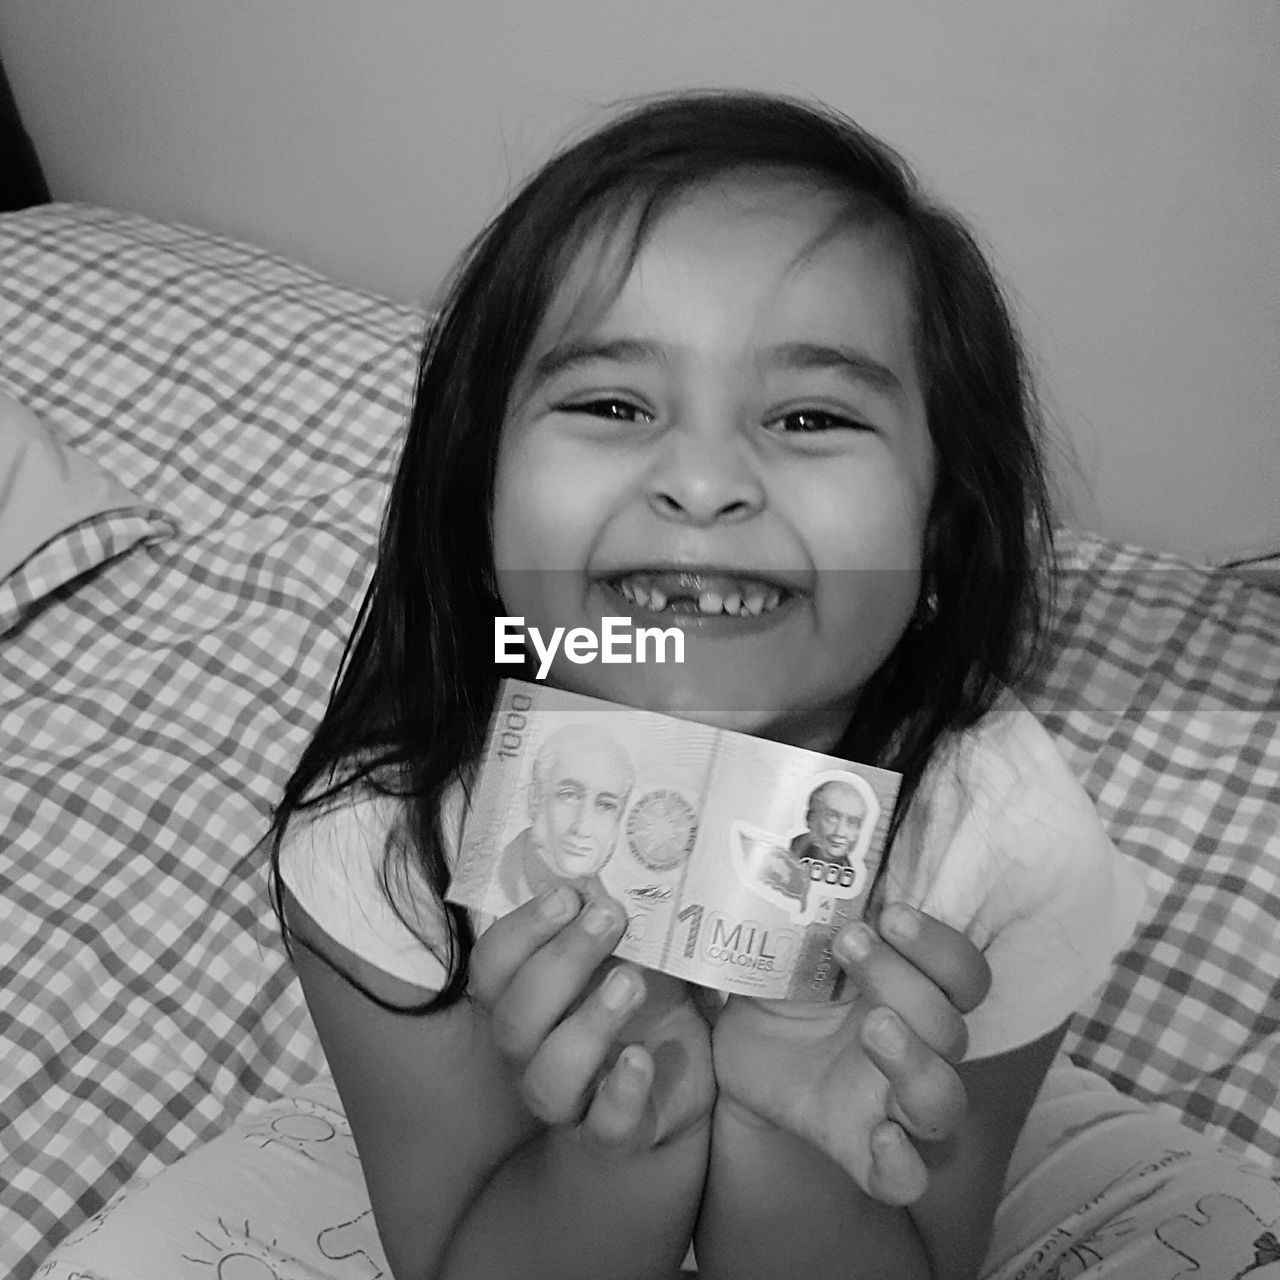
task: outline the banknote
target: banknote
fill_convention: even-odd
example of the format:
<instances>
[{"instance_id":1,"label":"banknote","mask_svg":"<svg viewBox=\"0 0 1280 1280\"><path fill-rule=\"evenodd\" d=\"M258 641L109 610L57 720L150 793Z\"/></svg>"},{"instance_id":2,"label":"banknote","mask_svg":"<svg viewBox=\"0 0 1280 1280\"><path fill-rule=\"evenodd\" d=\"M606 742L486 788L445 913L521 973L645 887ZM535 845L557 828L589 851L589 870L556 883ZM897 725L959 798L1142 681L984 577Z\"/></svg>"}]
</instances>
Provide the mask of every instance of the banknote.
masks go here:
<instances>
[{"instance_id":1,"label":"banknote","mask_svg":"<svg viewBox=\"0 0 1280 1280\"><path fill-rule=\"evenodd\" d=\"M564 880L589 897L604 891L624 905L629 919L616 955L707 987L760 997L820 1001L838 998L843 975L831 952L831 940L845 922L861 915L883 850L900 776L878 768L518 680L505 681L464 828L448 900L496 917Z\"/></svg>"}]
</instances>

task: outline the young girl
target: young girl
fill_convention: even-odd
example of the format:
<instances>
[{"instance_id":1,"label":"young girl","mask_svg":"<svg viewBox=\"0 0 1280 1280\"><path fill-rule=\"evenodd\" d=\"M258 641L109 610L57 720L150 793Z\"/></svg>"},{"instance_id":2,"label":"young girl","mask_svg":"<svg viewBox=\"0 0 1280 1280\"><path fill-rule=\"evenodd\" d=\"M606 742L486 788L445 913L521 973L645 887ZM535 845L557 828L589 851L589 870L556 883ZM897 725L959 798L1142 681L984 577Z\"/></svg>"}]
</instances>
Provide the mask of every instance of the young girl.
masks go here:
<instances>
[{"instance_id":1,"label":"young girl","mask_svg":"<svg viewBox=\"0 0 1280 1280\"><path fill-rule=\"evenodd\" d=\"M325 718L289 782L274 825L274 867L284 923L340 1098L318 1089L290 1106L356 1143L315 1144L284 1173L241 1145L234 1192L270 1219L258 1253L281 1279L324 1265L334 1277L385 1274L368 1213L395 1277L659 1277L677 1272L692 1242L703 1276L975 1277L985 1257L1009 1260L1062 1217L1026 1207L1030 1157L1009 1163L1070 1015L1102 978L1136 921L1142 893L1044 733L1011 695L1035 652L1049 521L1032 398L1008 313L982 255L957 219L922 195L899 157L845 119L793 101L749 93L706 93L650 101L561 153L528 183L471 247L430 333L374 574ZM482 931L443 898L500 675L491 650L496 615L518 615L545 633L620 615L685 631L683 665L552 665L550 680L572 689L890 768L904 775L873 924L846 927L834 944L855 995L831 1007L706 998L670 978L610 959L625 922L620 905L555 886ZM226 1200L228 1167L198 1153L137 1197L117 1235L140 1255L177 1218L175 1176ZM1018 1219L991 1231L1004 1187L1023 1193ZM1053 1143L1031 1125L1037 1158Z\"/></svg>"},{"instance_id":2,"label":"young girl","mask_svg":"<svg viewBox=\"0 0 1280 1280\"><path fill-rule=\"evenodd\" d=\"M973 1275L982 1259L1011 1148L1071 1012L1100 980L1133 925L1140 896L1042 732L1003 692L1022 674L1039 615L1036 577L1048 516L1030 399L1010 322L983 258L955 219L926 202L892 153L845 121L792 103L748 95L691 95L644 106L551 161L479 238L456 278L429 341L374 577L326 719L290 782L278 818L282 898L300 975L353 1130L383 1244L395 1275L656 1277L677 1270L692 1237L705 1275ZM924 908L884 913L893 946L857 975L861 995L849 1005L801 1008L735 999L709 1021L682 984L607 961L625 920L617 906L554 890L498 921L474 945L469 921L442 905L465 791L496 701L493 618L516 615L545 634L621 614L686 631L683 665L553 665L549 678L567 688L890 767L905 775L883 899ZM959 1014L977 1003L987 975L964 931L1005 960L966 1040ZM847 929L836 952L851 964L874 944L868 928Z\"/></svg>"}]
</instances>

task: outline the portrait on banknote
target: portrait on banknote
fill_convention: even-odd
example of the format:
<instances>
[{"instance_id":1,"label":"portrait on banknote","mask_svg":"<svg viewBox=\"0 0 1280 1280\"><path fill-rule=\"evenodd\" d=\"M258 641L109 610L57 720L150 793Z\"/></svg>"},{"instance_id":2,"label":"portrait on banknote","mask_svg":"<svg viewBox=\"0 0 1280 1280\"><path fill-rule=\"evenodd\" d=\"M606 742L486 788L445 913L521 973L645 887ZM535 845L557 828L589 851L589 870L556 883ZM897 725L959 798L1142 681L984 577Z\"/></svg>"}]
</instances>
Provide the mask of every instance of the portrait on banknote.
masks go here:
<instances>
[{"instance_id":1,"label":"portrait on banknote","mask_svg":"<svg viewBox=\"0 0 1280 1280\"><path fill-rule=\"evenodd\" d=\"M505 845L498 871L499 884L510 909L560 883L570 884L586 899L603 893L600 873L614 853L636 773L630 757L615 737L590 722L566 723L547 736L532 755L529 776L525 787L527 824Z\"/></svg>"},{"instance_id":2,"label":"portrait on banknote","mask_svg":"<svg viewBox=\"0 0 1280 1280\"><path fill-rule=\"evenodd\" d=\"M874 827L879 808L872 790L856 774L846 773L824 777L817 781L809 795L805 811L805 828L793 838L790 848L799 858L811 857L830 862L850 864L865 855L865 845Z\"/></svg>"}]
</instances>

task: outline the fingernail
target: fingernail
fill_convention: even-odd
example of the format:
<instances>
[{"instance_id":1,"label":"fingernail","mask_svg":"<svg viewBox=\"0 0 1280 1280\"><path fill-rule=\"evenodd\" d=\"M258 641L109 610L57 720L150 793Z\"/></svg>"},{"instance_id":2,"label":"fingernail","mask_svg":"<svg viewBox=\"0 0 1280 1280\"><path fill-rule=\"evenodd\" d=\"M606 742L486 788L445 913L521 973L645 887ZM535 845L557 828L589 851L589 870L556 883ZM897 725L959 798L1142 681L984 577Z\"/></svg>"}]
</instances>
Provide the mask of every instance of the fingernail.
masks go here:
<instances>
[{"instance_id":1,"label":"fingernail","mask_svg":"<svg viewBox=\"0 0 1280 1280\"><path fill-rule=\"evenodd\" d=\"M582 923L585 930L595 936L602 936L609 932L615 925L614 915L609 907L599 902L590 902L583 913Z\"/></svg>"},{"instance_id":2,"label":"fingernail","mask_svg":"<svg viewBox=\"0 0 1280 1280\"><path fill-rule=\"evenodd\" d=\"M906 1047L905 1029L897 1016L888 1009L875 1010L868 1018L867 1032L874 1046L888 1056L896 1058L904 1052Z\"/></svg>"},{"instance_id":3,"label":"fingernail","mask_svg":"<svg viewBox=\"0 0 1280 1280\"><path fill-rule=\"evenodd\" d=\"M918 935L920 923L916 912L902 903L886 909L882 917L882 924L886 932L894 939L901 941L911 941Z\"/></svg>"},{"instance_id":4,"label":"fingernail","mask_svg":"<svg viewBox=\"0 0 1280 1280\"><path fill-rule=\"evenodd\" d=\"M845 927L837 937L835 946L840 956L852 962L864 961L871 954L872 944L872 935L866 925L860 922L853 922Z\"/></svg>"},{"instance_id":5,"label":"fingernail","mask_svg":"<svg viewBox=\"0 0 1280 1280\"><path fill-rule=\"evenodd\" d=\"M576 894L566 886L561 885L544 892L539 901L539 911L544 918L550 920L567 920L577 911L578 901Z\"/></svg>"},{"instance_id":6,"label":"fingernail","mask_svg":"<svg viewBox=\"0 0 1280 1280\"><path fill-rule=\"evenodd\" d=\"M645 1055L634 1045L628 1045L619 1056L619 1063L630 1078L631 1083L638 1085L646 1080L649 1073L649 1065Z\"/></svg>"},{"instance_id":7,"label":"fingernail","mask_svg":"<svg viewBox=\"0 0 1280 1280\"><path fill-rule=\"evenodd\" d=\"M630 973L623 969L614 968L606 977L601 990L601 997L606 1007L615 1010L623 1009L634 997L636 990L635 982Z\"/></svg>"},{"instance_id":8,"label":"fingernail","mask_svg":"<svg viewBox=\"0 0 1280 1280\"><path fill-rule=\"evenodd\" d=\"M872 1143L875 1149L874 1155L886 1160L894 1161L900 1158L900 1153L907 1145L906 1135L896 1123L881 1124L872 1134Z\"/></svg>"}]
</instances>

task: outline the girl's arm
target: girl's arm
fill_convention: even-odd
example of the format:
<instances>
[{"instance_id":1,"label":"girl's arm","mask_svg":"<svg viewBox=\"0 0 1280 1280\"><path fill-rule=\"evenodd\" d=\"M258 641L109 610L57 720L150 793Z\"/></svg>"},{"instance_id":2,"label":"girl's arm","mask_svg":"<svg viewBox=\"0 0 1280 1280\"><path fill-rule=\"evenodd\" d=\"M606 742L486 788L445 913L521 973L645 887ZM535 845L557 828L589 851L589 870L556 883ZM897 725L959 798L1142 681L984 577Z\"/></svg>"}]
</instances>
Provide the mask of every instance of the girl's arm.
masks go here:
<instances>
[{"instance_id":1,"label":"girl's arm","mask_svg":"<svg viewBox=\"0 0 1280 1280\"><path fill-rule=\"evenodd\" d=\"M658 1012L659 1030L644 1040L651 1050L611 1058L644 986L632 970L633 1004L613 1008L599 985L583 996L620 933L620 912L604 934L590 933L579 914L567 923L542 917L533 902L493 926L502 945L478 943L472 975L483 977L484 1001L467 1000L428 1017L391 1013L354 987L316 952L331 958L383 1000L400 1005L420 1004L427 994L374 969L332 942L291 898L285 898L286 919L301 944L295 948L297 970L357 1143L380 1237L396 1280L463 1277L656 1277L676 1272L688 1242L705 1175L710 1087L698 1085L697 1062L670 1064L670 1055L697 1058L700 1018L674 1004Z\"/></svg>"},{"instance_id":2,"label":"girl's arm","mask_svg":"<svg viewBox=\"0 0 1280 1280\"><path fill-rule=\"evenodd\" d=\"M909 1206L891 1207L866 1195L842 1167L810 1143L722 1097L715 1110L710 1171L698 1233L698 1258L707 1280L767 1278L787 1274L846 1280L976 1280L988 1247L992 1222L1014 1143L1063 1033L1063 1027L1042 1039L997 1057L964 1064L957 1068L968 1095L968 1110L957 1131L943 1143L918 1143L929 1169L927 1190Z\"/></svg>"}]
</instances>

